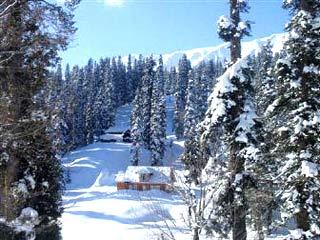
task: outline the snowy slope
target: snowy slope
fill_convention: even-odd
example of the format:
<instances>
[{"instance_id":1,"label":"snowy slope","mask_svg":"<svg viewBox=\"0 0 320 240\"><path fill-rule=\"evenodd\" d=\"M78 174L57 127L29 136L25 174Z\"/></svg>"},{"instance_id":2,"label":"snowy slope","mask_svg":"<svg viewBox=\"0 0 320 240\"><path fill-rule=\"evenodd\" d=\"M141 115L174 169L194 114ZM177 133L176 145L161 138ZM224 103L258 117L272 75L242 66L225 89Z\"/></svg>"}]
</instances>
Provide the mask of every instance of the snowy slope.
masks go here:
<instances>
[{"instance_id":1,"label":"snowy slope","mask_svg":"<svg viewBox=\"0 0 320 240\"><path fill-rule=\"evenodd\" d=\"M182 50L176 51L169 53L162 54L163 58L164 65L168 68L173 66L177 66L179 61L184 54L186 54L188 59L191 61L192 66L197 66L201 61L215 60L213 61L222 60L228 60L230 55L229 43L225 43L220 45L208 47L198 48L187 50ZM273 44L273 52L279 52L283 48L283 44L287 37L286 33L280 33L278 34L274 34L270 36L262 38L249 41L242 42L242 55L243 57L247 56L252 53L257 53L261 47L269 41ZM127 56L123 56L123 62L127 65ZM154 59L158 59L159 55L153 53ZM138 58L139 54L135 54L131 57Z\"/></svg>"},{"instance_id":2,"label":"snowy slope","mask_svg":"<svg viewBox=\"0 0 320 240\"><path fill-rule=\"evenodd\" d=\"M124 171L129 164L129 154L130 144L119 143L95 143L71 153L65 159L65 165L70 171L71 183L67 186L67 190L63 199L65 209L62 219L62 232L63 240L85 240L89 239L98 240L121 240L125 239L136 240L147 240L155 239L159 231L159 226L165 226L165 220L171 216L177 219L184 208L178 195L166 193L159 191L139 192L131 190L125 191L117 191L115 184L115 175L119 170ZM179 231L183 229L182 224Z\"/></svg>"},{"instance_id":3,"label":"snowy slope","mask_svg":"<svg viewBox=\"0 0 320 240\"><path fill-rule=\"evenodd\" d=\"M189 50L181 51L177 51L172 53L164 54L163 56L164 64L168 67L177 66L179 60L185 53L193 66L198 65L202 61L215 60L220 60L229 59L230 52L229 47L229 43L225 43L217 46L211 47L200 48ZM282 49L284 41L286 40L286 34L273 34L271 36L242 43L242 57L246 56L253 52L257 52L261 47L261 46L265 44L270 40L273 45L273 51L278 52Z\"/></svg>"},{"instance_id":4,"label":"snowy slope","mask_svg":"<svg viewBox=\"0 0 320 240\"><path fill-rule=\"evenodd\" d=\"M116 122L115 126L108 129L107 132L123 132L129 129L130 123L130 119L132 108L131 104L126 104L126 105L119 107L117 111L115 122Z\"/></svg>"},{"instance_id":5,"label":"snowy slope","mask_svg":"<svg viewBox=\"0 0 320 240\"><path fill-rule=\"evenodd\" d=\"M166 224L172 225L174 233L180 239L186 239L183 233L185 227L181 221L175 224L178 226L173 226L169 219L181 219L180 214L185 210L181 200L178 195L155 190L143 192L139 192L131 190L125 191L117 191L115 184L115 175L120 171L125 171L130 164L130 150L131 144L121 142L121 136L109 134L105 137L110 137L119 140L113 143L106 143L98 142L76 150L66 155L64 159L64 166L69 171L70 179L67 189L63 198L63 203L65 210L61 219L63 240L86 240L90 239L95 240L122 240L126 239L135 240L148 240L157 239L161 228L167 232ZM165 154L165 164L169 166L175 165L180 165L177 159L183 150L183 142L175 141L173 135L168 138L173 140L173 144L167 146ZM115 126L107 131L118 131L128 129L131 109L130 104L118 109ZM172 122L172 98L167 98L167 104L168 122ZM142 162L149 162L150 155L147 151L143 151L142 158ZM168 133L171 133L172 126L168 125Z\"/></svg>"}]
</instances>

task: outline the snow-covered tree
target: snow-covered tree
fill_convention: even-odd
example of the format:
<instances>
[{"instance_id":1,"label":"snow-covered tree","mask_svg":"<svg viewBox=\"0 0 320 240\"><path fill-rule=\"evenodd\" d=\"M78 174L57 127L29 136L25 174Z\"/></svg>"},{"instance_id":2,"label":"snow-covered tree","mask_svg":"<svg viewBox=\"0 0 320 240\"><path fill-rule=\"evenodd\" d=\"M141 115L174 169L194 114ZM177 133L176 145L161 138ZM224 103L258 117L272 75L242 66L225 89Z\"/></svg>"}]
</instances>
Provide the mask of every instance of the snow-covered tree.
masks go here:
<instances>
[{"instance_id":1,"label":"snow-covered tree","mask_svg":"<svg viewBox=\"0 0 320 240\"><path fill-rule=\"evenodd\" d=\"M175 67L171 67L170 70L165 69L165 91L166 95L173 95L175 91L176 85L177 74L176 69Z\"/></svg>"},{"instance_id":2,"label":"snow-covered tree","mask_svg":"<svg viewBox=\"0 0 320 240\"><path fill-rule=\"evenodd\" d=\"M136 94L136 92L137 88L141 86L141 83L143 74L144 64L144 60L142 55L139 55L139 58L134 60L133 69L132 68L133 73L132 74L134 90L134 94Z\"/></svg>"},{"instance_id":3,"label":"snow-covered tree","mask_svg":"<svg viewBox=\"0 0 320 240\"><path fill-rule=\"evenodd\" d=\"M246 219L247 211L246 212L247 204L245 194L249 186L253 184L254 167L259 158L259 149L256 129L258 128L253 100L251 76L251 72L247 64L247 59L241 59L241 39L248 34L249 28L249 23L241 21L240 14L247 11L248 7L247 1L239 0L230 0L230 19L226 17L221 17L218 22L218 32L222 39L230 42L231 61L231 65L219 79L210 97L209 107L205 119L202 123L202 146L208 154L209 159L206 173L214 179L212 189L215 194L212 209L213 213L208 230L226 237L232 229L232 239L237 240L246 239L247 235ZM223 146L227 147L228 150L226 158L221 158L221 150L215 146L223 139Z\"/></svg>"},{"instance_id":4,"label":"snow-covered tree","mask_svg":"<svg viewBox=\"0 0 320 240\"><path fill-rule=\"evenodd\" d=\"M84 76L85 76L83 85L84 89L84 95L86 99L85 114L86 137L86 143L89 144L93 142L93 130L94 126L93 109L94 94L89 91L92 89L94 78L93 64L93 60L89 59L88 63L84 68Z\"/></svg>"},{"instance_id":5,"label":"snow-covered tree","mask_svg":"<svg viewBox=\"0 0 320 240\"><path fill-rule=\"evenodd\" d=\"M280 54L274 54L272 50L272 45L269 40L266 44L261 47L261 51L255 56L250 56L249 64L252 69L254 76L254 82L255 100L257 107L257 112L259 116L263 116L266 110L270 104L274 101L276 94L276 78L274 68L279 55Z\"/></svg>"},{"instance_id":6,"label":"snow-covered tree","mask_svg":"<svg viewBox=\"0 0 320 240\"><path fill-rule=\"evenodd\" d=\"M201 91L200 87L201 83L201 73L191 70L189 73L189 77L187 93L186 111L185 115L184 124L185 127L184 134L186 140L185 143L185 150L182 159L190 173L190 177L194 182L199 183L198 178L203 168L203 161L201 161L201 156L199 142L199 135L197 125L201 120L201 111L202 105L206 105L203 103L200 95Z\"/></svg>"},{"instance_id":7,"label":"snow-covered tree","mask_svg":"<svg viewBox=\"0 0 320 240\"><path fill-rule=\"evenodd\" d=\"M115 96L114 81L113 83L111 72L110 59L106 59L105 61L103 75L103 85L102 89L103 95L103 103L101 115L102 119L101 118L103 130L105 130L114 125L116 109Z\"/></svg>"},{"instance_id":8,"label":"snow-covered tree","mask_svg":"<svg viewBox=\"0 0 320 240\"><path fill-rule=\"evenodd\" d=\"M129 102L128 86L126 80L127 80L126 75L126 68L122 61L122 57L118 57L117 62L117 81L115 89L117 94L117 99L119 106Z\"/></svg>"},{"instance_id":9,"label":"snow-covered tree","mask_svg":"<svg viewBox=\"0 0 320 240\"><path fill-rule=\"evenodd\" d=\"M53 89L54 93L54 97L49 101L53 101L51 103L52 126L53 124L55 127L55 132L53 133L55 141L55 148L56 146L58 151L59 155L63 155L68 147L71 141L69 133L71 128L67 123L67 101L65 91L65 85L63 81L63 77L61 65L59 63L53 78L53 83L54 87Z\"/></svg>"},{"instance_id":10,"label":"snow-covered tree","mask_svg":"<svg viewBox=\"0 0 320 240\"><path fill-rule=\"evenodd\" d=\"M318 0L313 1L305 0L286 0L283 5L291 11L292 19L285 29L289 32L289 37L285 44L284 48L286 56L277 61L277 74L280 85L277 98L269 108L270 114L274 123L273 140L276 144L273 152L278 170L275 179L279 186L279 203L283 222L289 229L289 220L295 219L296 227L300 232L299 239L316 239L320 237L320 188L320 176L319 172L320 160L320 147L319 142L320 126L319 122L320 78L320 41L320 4Z\"/></svg>"},{"instance_id":11,"label":"snow-covered tree","mask_svg":"<svg viewBox=\"0 0 320 240\"><path fill-rule=\"evenodd\" d=\"M207 62L201 62L198 66L193 68L189 73L189 79L187 91L186 113L185 114L184 123L185 127L184 134L186 140L185 143L185 150L182 159L186 165L190 173L190 177L193 181L197 183L203 169L206 165L207 161L202 152L200 148L200 140L199 123L204 119L206 111L208 107L208 98L211 91L216 81L216 77L220 73L213 62L213 61Z\"/></svg>"},{"instance_id":12,"label":"snow-covered tree","mask_svg":"<svg viewBox=\"0 0 320 240\"><path fill-rule=\"evenodd\" d=\"M274 68L279 54L274 54L272 50L272 44L268 41L266 45L263 45L257 55L249 57L249 65L253 72L254 102L257 114L261 122L262 126L259 133L261 143L260 148L260 158L259 163L255 165L254 170L257 181L256 187L251 189L247 192L247 200L250 207L248 211L249 218L248 222L256 233L256 238L260 240L264 239L267 234L272 230L272 214L276 207L275 196L275 186L272 180L272 175L276 172L276 168L270 154L274 144L273 134L271 128L273 121L268 117L267 110L270 105L274 101L277 94L277 84Z\"/></svg>"},{"instance_id":13,"label":"snow-covered tree","mask_svg":"<svg viewBox=\"0 0 320 240\"><path fill-rule=\"evenodd\" d=\"M6 14L0 18L1 33L0 37L1 87L0 96L6 99L5 104L0 103L0 215L2 220L0 224L0 239L6 240L13 239L60 239L58 220L61 215L62 170L60 160L56 154L57 152L50 135L52 128L48 114L38 100L39 95L44 90L45 84L50 76L49 69L54 69L58 59L58 51L66 49L71 35L75 31L72 12L77 1L68 1L64 7L58 6L55 2L37 1L9 1L1 1L0 12ZM18 232L28 232L22 234Z\"/></svg>"},{"instance_id":14,"label":"snow-covered tree","mask_svg":"<svg viewBox=\"0 0 320 240\"><path fill-rule=\"evenodd\" d=\"M165 104L164 81L164 77L163 62L162 55L159 59L156 75L153 86L152 93L152 98L151 121L151 141L150 146L152 160L151 158L151 165L159 166L163 164L163 160L165 148L166 128L166 111Z\"/></svg>"},{"instance_id":15,"label":"snow-covered tree","mask_svg":"<svg viewBox=\"0 0 320 240\"><path fill-rule=\"evenodd\" d=\"M137 86L135 82L134 69L133 71L132 64L132 58L130 54L128 57L128 62L126 68L127 68L126 72L126 76L127 92L128 97L127 99L127 103L132 102L135 96L135 93Z\"/></svg>"},{"instance_id":16,"label":"snow-covered tree","mask_svg":"<svg viewBox=\"0 0 320 240\"><path fill-rule=\"evenodd\" d=\"M151 126L152 104L152 98L153 86L155 78L155 73L154 69L155 65L155 62L152 57L150 57L146 59L146 60L142 78L141 93L143 97L142 100L142 121L143 126L142 139L147 149L150 149L151 137Z\"/></svg>"},{"instance_id":17,"label":"snow-covered tree","mask_svg":"<svg viewBox=\"0 0 320 240\"><path fill-rule=\"evenodd\" d=\"M131 133L133 144L132 142L131 155L131 161L132 165L136 166L139 164L142 141L142 128L143 130L142 121L142 108L143 96L141 91L141 87L138 87L136 91L135 98L132 104L133 108L131 118Z\"/></svg>"},{"instance_id":18,"label":"snow-covered tree","mask_svg":"<svg viewBox=\"0 0 320 240\"><path fill-rule=\"evenodd\" d=\"M84 82L84 74L83 69L79 69L79 67L78 66L74 66L72 70L71 77L71 81L73 82L75 91L74 94L74 115L72 116L73 126L72 135L74 147L82 146L86 144L85 118L85 99L83 86Z\"/></svg>"},{"instance_id":19,"label":"snow-covered tree","mask_svg":"<svg viewBox=\"0 0 320 240\"><path fill-rule=\"evenodd\" d=\"M176 82L175 102L174 117L174 128L177 138L181 138L183 137L184 127L184 120L186 101L188 82L188 78L189 70L191 69L191 65L189 60L188 60L186 55L184 54L182 58L179 61L178 70L178 74Z\"/></svg>"}]
</instances>

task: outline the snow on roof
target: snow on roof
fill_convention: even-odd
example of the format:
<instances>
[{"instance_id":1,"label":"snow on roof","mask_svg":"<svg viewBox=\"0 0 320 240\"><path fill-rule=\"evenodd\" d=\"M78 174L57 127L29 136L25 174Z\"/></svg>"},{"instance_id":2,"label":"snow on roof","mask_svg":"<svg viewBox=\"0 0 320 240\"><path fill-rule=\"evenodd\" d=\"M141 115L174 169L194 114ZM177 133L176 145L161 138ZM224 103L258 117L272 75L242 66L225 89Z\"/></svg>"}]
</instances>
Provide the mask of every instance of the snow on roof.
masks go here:
<instances>
[{"instance_id":1,"label":"snow on roof","mask_svg":"<svg viewBox=\"0 0 320 240\"><path fill-rule=\"evenodd\" d=\"M119 172L116 177L116 182L141 182L140 179L141 174L150 174L150 180L146 182L153 183L168 183L172 182L171 173L173 169L170 167L161 167L141 166L128 166L126 172Z\"/></svg>"}]
</instances>

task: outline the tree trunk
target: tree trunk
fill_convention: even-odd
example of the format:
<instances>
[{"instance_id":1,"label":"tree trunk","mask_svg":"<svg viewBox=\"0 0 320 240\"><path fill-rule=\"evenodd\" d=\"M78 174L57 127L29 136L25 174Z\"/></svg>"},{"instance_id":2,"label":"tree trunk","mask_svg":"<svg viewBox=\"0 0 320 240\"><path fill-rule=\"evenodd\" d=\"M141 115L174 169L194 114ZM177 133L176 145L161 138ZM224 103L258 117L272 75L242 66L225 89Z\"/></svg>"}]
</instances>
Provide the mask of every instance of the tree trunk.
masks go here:
<instances>
[{"instance_id":1,"label":"tree trunk","mask_svg":"<svg viewBox=\"0 0 320 240\"><path fill-rule=\"evenodd\" d=\"M297 226L298 228L304 230L302 231L306 231L310 230L309 217L308 211L305 209L300 209L300 211L295 215Z\"/></svg>"},{"instance_id":2,"label":"tree trunk","mask_svg":"<svg viewBox=\"0 0 320 240\"><path fill-rule=\"evenodd\" d=\"M236 203L234 203L234 190L232 190L232 204L231 208L232 224L233 233L232 236L233 240L245 240L247 236L246 227L246 210L244 205L239 205ZM232 180L234 180L236 174L243 172L244 168L242 159L239 159L238 154L240 148L239 143L236 142L235 139L232 139L232 145L230 148L230 169L232 173ZM237 27L234 27L233 33L230 44L231 44L230 48L231 58L231 64L234 64L241 56L241 39L239 34L237 34ZM234 108L231 113L234 123L232 123L231 131L234 132L236 128L236 119L240 116L241 112L240 111L242 103L242 92L239 87L239 92L235 93L234 100L236 102L236 106ZM230 0L230 14L232 22L235 26L238 26L240 19L240 10L238 4L238 0ZM239 79L233 79L237 82L233 83L237 86L240 86Z\"/></svg>"},{"instance_id":3,"label":"tree trunk","mask_svg":"<svg viewBox=\"0 0 320 240\"><path fill-rule=\"evenodd\" d=\"M237 27L236 27L235 27L232 34L232 38L230 44L231 59L231 63L235 63L240 57L241 59L241 41L240 36L241 35L237 34ZM231 7L230 8L230 14L232 22L235 26L236 26L239 24L240 20L240 12L238 6L238 0L230 0Z\"/></svg>"},{"instance_id":4,"label":"tree trunk","mask_svg":"<svg viewBox=\"0 0 320 240\"><path fill-rule=\"evenodd\" d=\"M196 227L195 226L193 236L193 240L199 240L199 229L200 228Z\"/></svg>"},{"instance_id":5,"label":"tree trunk","mask_svg":"<svg viewBox=\"0 0 320 240\"><path fill-rule=\"evenodd\" d=\"M295 218L296 222L298 228L304 230L302 231L306 231L310 230L309 215L308 211L301 207L299 212L295 214ZM302 91L301 92L301 98L304 102L308 102L309 92L309 87L307 83L309 79L308 78L304 73L301 78L301 87ZM310 3L312 1L308 0L301 0L300 5L300 10L302 10L308 12L312 14L315 10L312 7ZM308 148L308 139L303 138L300 142L300 148L303 150ZM302 196L304 193L304 183L301 183L296 185L298 191ZM307 199L303 199L304 203Z\"/></svg>"},{"instance_id":6,"label":"tree trunk","mask_svg":"<svg viewBox=\"0 0 320 240\"><path fill-rule=\"evenodd\" d=\"M245 205L240 205L234 202L234 190L232 187L232 199L231 206L232 228L232 239L235 240L246 240L247 236L246 225L246 210ZM233 143L230 150L230 166L232 173L232 182L235 178L236 174L242 173L244 169L244 165L243 160L239 158L237 154L239 149L238 143ZM240 114L237 110L240 110L238 109L234 109L236 110L233 114L235 116Z\"/></svg>"},{"instance_id":7,"label":"tree trunk","mask_svg":"<svg viewBox=\"0 0 320 240\"><path fill-rule=\"evenodd\" d=\"M246 240L247 236L246 225L245 217L246 219L246 213L245 206L234 206L233 209L233 232L232 236L233 240Z\"/></svg>"}]
</instances>

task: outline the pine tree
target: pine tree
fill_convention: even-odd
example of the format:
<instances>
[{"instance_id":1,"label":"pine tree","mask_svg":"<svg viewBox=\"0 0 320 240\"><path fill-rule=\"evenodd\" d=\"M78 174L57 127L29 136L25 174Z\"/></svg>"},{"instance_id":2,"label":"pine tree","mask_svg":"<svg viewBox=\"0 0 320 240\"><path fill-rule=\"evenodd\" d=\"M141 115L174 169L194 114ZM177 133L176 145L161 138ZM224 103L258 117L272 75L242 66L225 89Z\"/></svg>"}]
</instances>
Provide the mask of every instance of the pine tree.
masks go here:
<instances>
[{"instance_id":1,"label":"pine tree","mask_svg":"<svg viewBox=\"0 0 320 240\"><path fill-rule=\"evenodd\" d=\"M66 152L74 148L74 138L72 135L74 127L74 123L73 119L75 107L75 97L74 99L75 93L75 88L74 84L71 80L71 73L69 64L67 64L66 67L64 77L64 90L62 96L64 103L63 105L65 106L63 110L64 112L64 121L66 124L68 130L66 136L65 140L66 144L66 148L63 150Z\"/></svg>"},{"instance_id":2,"label":"pine tree","mask_svg":"<svg viewBox=\"0 0 320 240\"><path fill-rule=\"evenodd\" d=\"M78 113L80 118L78 118L79 120L79 131L81 138L79 138L84 140L80 143L84 145L87 143L87 136L86 119L86 115L87 101L86 94L87 92L85 86L85 72L84 68L81 68L79 71L79 78L77 86L78 90L79 90L78 94Z\"/></svg>"},{"instance_id":3,"label":"pine tree","mask_svg":"<svg viewBox=\"0 0 320 240\"><path fill-rule=\"evenodd\" d=\"M92 59L89 59L88 63L85 68L85 74L84 85L86 100L85 116L86 132L86 143L89 144L93 142L94 136L94 98L95 96L93 88L94 88L94 63Z\"/></svg>"},{"instance_id":4,"label":"pine tree","mask_svg":"<svg viewBox=\"0 0 320 240\"><path fill-rule=\"evenodd\" d=\"M154 70L155 62L152 57L148 57L146 61L143 74L142 79L141 93L143 97L142 100L142 124L143 128L142 133L142 139L144 144L146 148L150 150L151 138L151 126L152 104L152 100L153 86L155 78L155 72Z\"/></svg>"},{"instance_id":5,"label":"pine tree","mask_svg":"<svg viewBox=\"0 0 320 240\"><path fill-rule=\"evenodd\" d=\"M110 77L112 81L112 83L114 87L114 91L113 98L114 103L116 103L116 107L117 107L121 106L120 93L119 94L120 89L118 72L118 68L117 63L115 58L112 58L111 62L110 73Z\"/></svg>"},{"instance_id":6,"label":"pine tree","mask_svg":"<svg viewBox=\"0 0 320 240\"><path fill-rule=\"evenodd\" d=\"M189 70L191 69L191 65L189 60L188 60L186 55L184 54L182 58L179 60L178 71L177 81L176 86L175 101L174 122L174 128L177 138L179 139L183 137L184 127L184 118L186 102L186 93L188 85L188 78Z\"/></svg>"},{"instance_id":7,"label":"pine tree","mask_svg":"<svg viewBox=\"0 0 320 240\"><path fill-rule=\"evenodd\" d=\"M176 80L177 76L176 69L175 67L171 67L169 71L166 67L164 74L165 78L165 91L166 95L173 95L175 91L176 84Z\"/></svg>"},{"instance_id":8,"label":"pine tree","mask_svg":"<svg viewBox=\"0 0 320 240\"><path fill-rule=\"evenodd\" d=\"M267 42L267 44L263 46L257 56L250 56L248 64L253 71L254 102L257 114L261 120L262 126L260 134L262 144L260 146L260 157L259 164L256 164L254 171L255 171L255 175L258 180L257 187L249 190L247 194L247 200L250 207L249 211L250 219L249 224L251 224L256 232L256 239L263 240L268 233L270 233L272 225L272 214L276 207L275 196L275 186L272 180L272 175L276 170L270 154L274 145L271 125L272 125L268 116L268 109L270 105L275 100L276 94L276 88L277 84L274 72L275 62L278 57L273 55L271 42Z\"/></svg>"},{"instance_id":9,"label":"pine tree","mask_svg":"<svg viewBox=\"0 0 320 240\"><path fill-rule=\"evenodd\" d=\"M132 58L130 54L128 57L127 69L126 74L127 93L127 100L126 102L128 103L133 101L135 94L135 93L137 86L134 80L134 72L132 68Z\"/></svg>"},{"instance_id":10,"label":"pine tree","mask_svg":"<svg viewBox=\"0 0 320 240\"><path fill-rule=\"evenodd\" d=\"M165 148L166 128L166 112L165 105L164 82L164 76L163 63L162 56L160 56L157 70L155 80L153 85L152 94L152 99L151 120L150 118L151 124L151 139L150 146L152 160L151 158L151 165L156 166L163 165L163 160Z\"/></svg>"},{"instance_id":11,"label":"pine tree","mask_svg":"<svg viewBox=\"0 0 320 240\"><path fill-rule=\"evenodd\" d=\"M86 143L85 119L85 107L86 103L84 94L84 90L83 86L84 82L84 71L77 66L74 66L72 70L71 76L71 80L74 85L74 111L72 118L73 124L73 132L71 133L73 140L73 147L76 148L74 147L84 146Z\"/></svg>"},{"instance_id":12,"label":"pine tree","mask_svg":"<svg viewBox=\"0 0 320 240\"><path fill-rule=\"evenodd\" d=\"M127 83L126 80L127 80L126 75L126 68L122 61L121 57L118 57L117 64L117 74L118 88L116 89L118 93L118 96L119 106L123 105L129 102L128 89Z\"/></svg>"},{"instance_id":13,"label":"pine tree","mask_svg":"<svg viewBox=\"0 0 320 240\"><path fill-rule=\"evenodd\" d=\"M94 129L93 133L95 137L99 136L103 134L103 117L105 117L101 115L103 110L103 102L105 95L105 93L103 89L103 80L102 71L101 67L103 67L103 63L102 65L97 63L95 63L94 70L94 80L93 89L90 90L94 93L93 99L94 99L93 111L93 115Z\"/></svg>"},{"instance_id":14,"label":"pine tree","mask_svg":"<svg viewBox=\"0 0 320 240\"><path fill-rule=\"evenodd\" d=\"M189 176L194 182L199 183L198 178L204 166L202 166L200 159L199 135L197 131L197 125L200 121L201 117L200 109L201 111L202 102L200 96L200 91L199 87L200 83L200 78L199 73L195 73L192 69L189 73L189 77L187 93L186 111L185 115L184 124L185 127L184 134L186 140L185 143L185 150L182 159L186 165L186 168L190 171Z\"/></svg>"},{"instance_id":15,"label":"pine tree","mask_svg":"<svg viewBox=\"0 0 320 240\"><path fill-rule=\"evenodd\" d=\"M249 63L252 67L254 72L255 90L255 100L257 104L257 111L260 116L264 114L270 104L275 100L276 90L276 77L273 69L274 69L277 58L278 57L273 55L272 46L270 40L263 47L256 57L252 57L251 63Z\"/></svg>"},{"instance_id":16,"label":"pine tree","mask_svg":"<svg viewBox=\"0 0 320 240\"><path fill-rule=\"evenodd\" d=\"M215 73L215 69L214 71L213 67L211 60L209 63L204 63L206 62L201 63L196 69L197 81L196 80L197 86L197 88L199 92L198 98L199 104L199 108L200 120L204 120L203 119L208 108L208 98L212 90L216 80Z\"/></svg>"},{"instance_id":17,"label":"pine tree","mask_svg":"<svg viewBox=\"0 0 320 240\"><path fill-rule=\"evenodd\" d=\"M212 210L214 218L210 219L210 231L216 232L227 236L232 229L232 239L237 240L246 239L247 235L246 224L246 199L245 195L246 191L254 181L254 167L259 158L259 150L257 129L260 125L257 123L252 94L251 72L246 63L247 59L241 59L241 38L248 34L250 27L249 22L241 22L240 13L247 11L248 7L247 1L230 0L230 19L224 16L219 19L218 24L218 31L221 38L226 41L230 42L231 62L231 66L218 81L210 98L209 108L206 118L203 122L202 139L202 148L206 149L210 156L207 169L212 171L212 178L216 184L212 186L212 191L216 194ZM224 144L229 150L225 159L216 156L223 156L220 149L217 149L215 145L220 145L219 140L223 139ZM220 136L216 134L220 132Z\"/></svg>"},{"instance_id":18,"label":"pine tree","mask_svg":"<svg viewBox=\"0 0 320 240\"><path fill-rule=\"evenodd\" d=\"M136 91L135 98L133 102L133 108L131 118L131 128L132 142L133 140L131 151L131 162L133 166L137 166L139 164L141 148L142 140L142 109L143 97L141 89L141 87L138 87Z\"/></svg>"},{"instance_id":19,"label":"pine tree","mask_svg":"<svg viewBox=\"0 0 320 240\"><path fill-rule=\"evenodd\" d=\"M1 4L0 9L1 14L5 11L5 15L0 18L1 32L1 71L0 75L1 83L5 81L5 86L1 84L1 97L6 97L7 103L1 103L0 145L0 215L5 221L0 224L2 226L11 223L6 226L0 228L0 238L4 240L36 238L40 240L45 239L60 239L58 219L61 215L62 168L49 134L50 125L46 113L38 101L38 97L50 75L48 68L54 68L58 58L58 51L63 50L67 47L70 35L74 32L72 11L77 1L68 1L65 7L60 7L53 3L34 1L6 1ZM24 231L22 226L27 226L35 228L24 234L18 231ZM53 27L49 29L45 27L49 25ZM11 224L13 220L17 225Z\"/></svg>"},{"instance_id":20,"label":"pine tree","mask_svg":"<svg viewBox=\"0 0 320 240\"><path fill-rule=\"evenodd\" d=\"M144 64L144 60L142 55L139 55L138 61L137 59L135 59L133 67L133 84L135 91L134 89L134 94L136 94L136 92L137 88L141 86L142 82L141 84L143 74Z\"/></svg>"},{"instance_id":21,"label":"pine tree","mask_svg":"<svg viewBox=\"0 0 320 240\"><path fill-rule=\"evenodd\" d=\"M204 119L208 106L208 100L209 94L216 82L216 78L218 73L214 64L213 61L209 61L208 63L202 62L192 70L189 74L189 79L187 93L187 97L186 110L184 122L185 128L184 135L186 139L185 144L185 150L182 159L186 165L189 171L189 178L198 184L201 173L205 166L207 162L200 147L200 134L201 128L199 128L199 123Z\"/></svg>"},{"instance_id":22,"label":"pine tree","mask_svg":"<svg viewBox=\"0 0 320 240\"><path fill-rule=\"evenodd\" d=\"M104 99L103 100L102 118L103 124L103 129L107 129L112 126L114 125L116 109L115 96L114 82L113 81L111 72L110 59L106 59L104 75L103 92Z\"/></svg>"},{"instance_id":23,"label":"pine tree","mask_svg":"<svg viewBox=\"0 0 320 240\"><path fill-rule=\"evenodd\" d=\"M54 92L51 100L52 102L51 116L52 114L52 123L51 123L54 127L55 131L54 136L55 141L55 145L57 148L57 152L60 156L65 153L70 140L68 134L69 130L70 130L67 124L66 119L67 121L67 116L66 112L67 108L64 90L64 85L61 65L59 63L57 69L54 75L53 82L54 86L53 90Z\"/></svg>"},{"instance_id":24,"label":"pine tree","mask_svg":"<svg viewBox=\"0 0 320 240\"><path fill-rule=\"evenodd\" d=\"M317 239L320 235L319 224L320 226L319 209L320 199L319 188L320 184L319 175L320 154L319 141L320 128L319 121L319 106L320 93L319 88L320 76L319 72L320 64L319 56L320 52L320 30L319 26L320 8L320 1L298 0L292 1L284 1L284 7L289 9L292 15L292 18L286 29L289 33L289 37L285 45L286 56L277 62L277 74L280 85L278 95L271 108L272 112L274 127L274 141L277 144L273 150L276 163L278 170L276 180L280 187L281 196L279 201L282 219L288 228L289 226L289 220L294 218L296 224L296 228L303 231L300 239Z\"/></svg>"}]
</instances>

